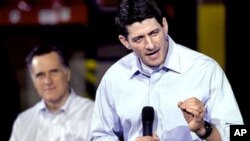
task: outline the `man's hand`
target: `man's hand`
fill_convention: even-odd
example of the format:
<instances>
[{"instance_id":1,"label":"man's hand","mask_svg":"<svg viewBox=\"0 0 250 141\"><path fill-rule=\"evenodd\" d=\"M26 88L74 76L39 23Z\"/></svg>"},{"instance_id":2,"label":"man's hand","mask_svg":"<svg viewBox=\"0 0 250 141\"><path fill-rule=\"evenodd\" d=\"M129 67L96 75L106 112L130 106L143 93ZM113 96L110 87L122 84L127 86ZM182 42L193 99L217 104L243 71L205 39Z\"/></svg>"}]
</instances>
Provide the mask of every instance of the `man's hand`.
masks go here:
<instances>
[{"instance_id":1,"label":"man's hand","mask_svg":"<svg viewBox=\"0 0 250 141\"><path fill-rule=\"evenodd\" d=\"M204 124L203 118L204 118L206 111L206 109L203 102L198 99L194 97L193 97L178 103L178 107L182 110L184 117L186 120L188 124L191 131L196 132L200 129L203 128Z\"/></svg>"},{"instance_id":2,"label":"man's hand","mask_svg":"<svg viewBox=\"0 0 250 141\"><path fill-rule=\"evenodd\" d=\"M145 136L137 137L135 141L159 141L159 138L157 134L155 133L154 132L153 136Z\"/></svg>"}]
</instances>

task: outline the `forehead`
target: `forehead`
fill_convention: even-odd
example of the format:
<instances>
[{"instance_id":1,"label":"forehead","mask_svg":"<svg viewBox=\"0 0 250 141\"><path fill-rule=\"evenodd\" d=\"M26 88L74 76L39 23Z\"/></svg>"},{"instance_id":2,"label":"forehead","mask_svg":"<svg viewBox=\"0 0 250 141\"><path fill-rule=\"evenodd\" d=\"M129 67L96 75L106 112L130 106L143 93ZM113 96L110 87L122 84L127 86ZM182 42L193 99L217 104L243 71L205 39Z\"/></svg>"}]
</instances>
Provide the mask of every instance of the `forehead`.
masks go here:
<instances>
[{"instance_id":1,"label":"forehead","mask_svg":"<svg viewBox=\"0 0 250 141\"><path fill-rule=\"evenodd\" d=\"M127 26L126 27L128 32L128 36L132 37L135 36L146 34L147 34L153 30L158 28L162 26L157 22L158 21L154 18L149 18L147 19L146 19L140 22L136 22L131 24Z\"/></svg>"},{"instance_id":2,"label":"forehead","mask_svg":"<svg viewBox=\"0 0 250 141\"><path fill-rule=\"evenodd\" d=\"M60 58L58 54L54 52L51 52L49 53L37 56L35 56L32 60L31 67L34 69L38 69L49 68L51 66L57 66L61 64Z\"/></svg>"}]
</instances>

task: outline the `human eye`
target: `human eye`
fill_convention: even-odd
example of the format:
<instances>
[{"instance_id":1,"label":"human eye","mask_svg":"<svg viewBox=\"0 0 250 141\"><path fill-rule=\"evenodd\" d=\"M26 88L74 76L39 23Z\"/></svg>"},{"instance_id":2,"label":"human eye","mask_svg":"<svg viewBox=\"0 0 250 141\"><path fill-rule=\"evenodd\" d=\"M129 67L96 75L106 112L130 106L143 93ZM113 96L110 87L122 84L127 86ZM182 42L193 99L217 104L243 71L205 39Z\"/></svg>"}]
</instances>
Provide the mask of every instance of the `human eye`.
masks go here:
<instances>
[{"instance_id":1,"label":"human eye","mask_svg":"<svg viewBox=\"0 0 250 141\"><path fill-rule=\"evenodd\" d=\"M157 36L159 32L159 29L155 29L157 30L153 30L150 34L152 36Z\"/></svg>"},{"instance_id":2,"label":"human eye","mask_svg":"<svg viewBox=\"0 0 250 141\"><path fill-rule=\"evenodd\" d=\"M41 79L46 75L43 73L37 73L35 76L36 78Z\"/></svg>"},{"instance_id":3,"label":"human eye","mask_svg":"<svg viewBox=\"0 0 250 141\"><path fill-rule=\"evenodd\" d=\"M60 70L58 69L53 69L52 71L51 69L51 74L54 75L58 74Z\"/></svg>"},{"instance_id":4,"label":"human eye","mask_svg":"<svg viewBox=\"0 0 250 141\"><path fill-rule=\"evenodd\" d=\"M132 39L132 41L136 43L140 43L143 39L143 37L141 36L139 36Z\"/></svg>"}]
</instances>

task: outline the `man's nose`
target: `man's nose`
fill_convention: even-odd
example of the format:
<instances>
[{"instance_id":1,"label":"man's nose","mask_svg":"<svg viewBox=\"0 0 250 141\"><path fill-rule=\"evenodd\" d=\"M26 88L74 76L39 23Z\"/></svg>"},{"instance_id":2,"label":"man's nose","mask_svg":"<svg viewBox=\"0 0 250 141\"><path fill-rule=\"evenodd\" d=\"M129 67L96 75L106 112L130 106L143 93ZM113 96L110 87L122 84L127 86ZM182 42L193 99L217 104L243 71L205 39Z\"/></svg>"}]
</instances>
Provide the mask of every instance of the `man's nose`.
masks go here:
<instances>
[{"instance_id":1,"label":"man's nose","mask_svg":"<svg viewBox=\"0 0 250 141\"><path fill-rule=\"evenodd\" d=\"M146 48L149 49L153 49L154 46L152 40L149 36L144 37L146 38Z\"/></svg>"}]
</instances>

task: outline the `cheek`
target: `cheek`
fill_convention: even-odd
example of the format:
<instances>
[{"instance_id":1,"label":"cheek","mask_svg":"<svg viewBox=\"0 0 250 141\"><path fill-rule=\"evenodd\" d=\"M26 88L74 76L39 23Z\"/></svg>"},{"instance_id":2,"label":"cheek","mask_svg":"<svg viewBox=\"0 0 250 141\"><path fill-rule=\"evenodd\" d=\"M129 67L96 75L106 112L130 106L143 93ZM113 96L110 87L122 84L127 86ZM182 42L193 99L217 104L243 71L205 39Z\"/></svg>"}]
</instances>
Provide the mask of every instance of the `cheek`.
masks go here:
<instances>
[{"instance_id":1,"label":"cheek","mask_svg":"<svg viewBox=\"0 0 250 141\"><path fill-rule=\"evenodd\" d=\"M33 82L33 83L36 88L37 88L42 85L42 81L40 81L36 79L31 81Z\"/></svg>"},{"instance_id":2,"label":"cheek","mask_svg":"<svg viewBox=\"0 0 250 141\"><path fill-rule=\"evenodd\" d=\"M55 80L57 84L63 85L65 88L66 84L67 86L70 80L70 76L66 74L62 75L60 78L59 76L57 80Z\"/></svg>"},{"instance_id":3,"label":"cheek","mask_svg":"<svg viewBox=\"0 0 250 141\"><path fill-rule=\"evenodd\" d=\"M144 47L142 46L144 45L134 45L132 49L138 56L141 52L142 52Z\"/></svg>"},{"instance_id":4,"label":"cheek","mask_svg":"<svg viewBox=\"0 0 250 141\"><path fill-rule=\"evenodd\" d=\"M133 51L136 55L137 56L141 58L142 54L142 51L137 49L133 49Z\"/></svg>"},{"instance_id":5,"label":"cheek","mask_svg":"<svg viewBox=\"0 0 250 141\"><path fill-rule=\"evenodd\" d=\"M33 83L35 88L39 94L42 93L43 89L43 83L42 82L34 81Z\"/></svg>"}]
</instances>

